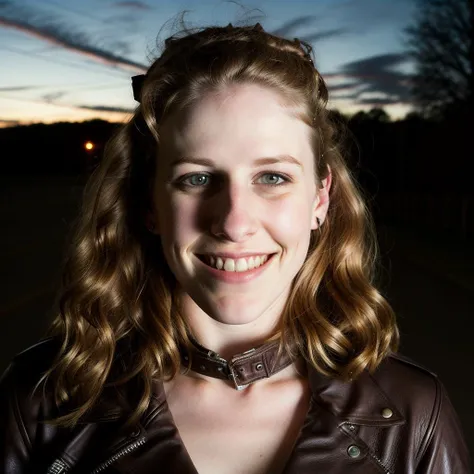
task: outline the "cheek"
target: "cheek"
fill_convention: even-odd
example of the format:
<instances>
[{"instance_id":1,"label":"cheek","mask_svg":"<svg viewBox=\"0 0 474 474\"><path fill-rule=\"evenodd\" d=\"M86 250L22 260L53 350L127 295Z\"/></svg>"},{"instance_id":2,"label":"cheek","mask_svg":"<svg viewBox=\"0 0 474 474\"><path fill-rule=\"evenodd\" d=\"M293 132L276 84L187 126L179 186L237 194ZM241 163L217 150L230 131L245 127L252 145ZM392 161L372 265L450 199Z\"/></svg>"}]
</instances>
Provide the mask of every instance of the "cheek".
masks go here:
<instances>
[{"instance_id":1,"label":"cheek","mask_svg":"<svg viewBox=\"0 0 474 474\"><path fill-rule=\"evenodd\" d=\"M161 245L167 262L176 279L181 282L186 278L186 265L188 262L182 260L181 252L183 248L187 248L196 240L195 215L195 206L189 201L179 199L174 196L164 195L160 201L162 204L158 212L158 219L160 226Z\"/></svg>"},{"instance_id":2,"label":"cheek","mask_svg":"<svg viewBox=\"0 0 474 474\"><path fill-rule=\"evenodd\" d=\"M159 214L159 221L163 236L166 241L172 241L175 243L185 242L188 236L194 233L196 226L196 220L197 208L196 203L191 200L183 199L177 196L168 196L163 196L161 210Z\"/></svg>"},{"instance_id":3,"label":"cheek","mask_svg":"<svg viewBox=\"0 0 474 474\"><path fill-rule=\"evenodd\" d=\"M283 244L287 241L289 242L305 238L309 239L311 228L311 210L306 199L291 197L280 201L274 204L267 215L272 217L267 222L274 232L275 237L279 238Z\"/></svg>"}]
</instances>

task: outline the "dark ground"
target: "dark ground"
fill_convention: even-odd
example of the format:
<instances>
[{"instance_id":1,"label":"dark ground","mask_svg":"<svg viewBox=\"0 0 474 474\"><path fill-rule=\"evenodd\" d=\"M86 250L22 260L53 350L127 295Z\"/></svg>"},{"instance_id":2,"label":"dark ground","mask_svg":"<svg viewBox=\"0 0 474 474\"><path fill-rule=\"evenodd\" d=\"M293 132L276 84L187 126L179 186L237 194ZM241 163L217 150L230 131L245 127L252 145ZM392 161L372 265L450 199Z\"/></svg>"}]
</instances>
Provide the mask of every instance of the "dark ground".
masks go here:
<instances>
[{"instance_id":1,"label":"dark ground","mask_svg":"<svg viewBox=\"0 0 474 474\"><path fill-rule=\"evenodd\" d=\"M382 289L397 312L402 336L401 352L437 373L445 385L461 419L471 452L474 445L474 411L472 407L474 396L471 365L474 361L473 338L469 328L474 312L474 253L465 242L450 242L435 235L422 235L409 231L381 226L379 232L384 268ZM75 215L82 187L78 180L67 178L31 178L0 181L0 217L3 231L0 236L0 316L1 320L0 343L0 373L4 369L13 355L39 339L48 325L57 285L65 237L70 222Z\"/></svg>"}]
</instances>

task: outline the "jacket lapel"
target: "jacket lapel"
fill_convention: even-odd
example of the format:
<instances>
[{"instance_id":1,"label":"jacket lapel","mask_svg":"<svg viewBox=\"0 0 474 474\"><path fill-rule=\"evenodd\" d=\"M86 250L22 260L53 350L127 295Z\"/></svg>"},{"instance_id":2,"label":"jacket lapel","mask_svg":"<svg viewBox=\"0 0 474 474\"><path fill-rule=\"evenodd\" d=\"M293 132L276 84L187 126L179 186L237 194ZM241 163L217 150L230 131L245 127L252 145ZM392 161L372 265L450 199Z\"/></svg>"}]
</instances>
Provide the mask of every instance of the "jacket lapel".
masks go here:
<instances>
[{"instance_id":1,"label":"jacket lapel","mask_svg":"<svg viewBox=\"0 0 474 474\"><path fill-rule=\"evenodd\" d=\"M377 457L357 435L358 425L378 427L386 427L405 423L404 419L395 405L381 389L369 373L365 372L354 381L345 382L325 377L312 368L308 367L309 380L312 392L312 402L302 430L283 473L288 474L296 474L316 472L351 472L351 474L387 473Z\"/></svg>"},{"instance_id":2,"label":"jacket lapel","mask_svg":"<svg viewBox=\"0 0 474 474\"><path fill-rule=\"evenodd\" d=\"M154 395L146 413L142 418L141 425L142 431L139 436L146 440L143 445L129 455L120 457L114 464L114 469L119 473L129 473L152 474L170 472L184 474L198 474L196 469L182 441L167 404L163 384L157 380L154 385Z\"/></svg>"},{"instance_id":3,"label":"jacket lapel","mask_svg":"<svg viewBox=\"0 0 474 474\"><path fill-rule=\"evenodd\" d=\"M319 404L328 410L342 422L350 423L359 425L390 426L397 424L403 424L405 420L395 405L379 386L373 377L366 370L354 381L345 382L324 376L317 372L314 368L308 367L309 380L313 396L317 399ZM391 417L386 417L389 412Z\"/></svg>"}]
</instances>

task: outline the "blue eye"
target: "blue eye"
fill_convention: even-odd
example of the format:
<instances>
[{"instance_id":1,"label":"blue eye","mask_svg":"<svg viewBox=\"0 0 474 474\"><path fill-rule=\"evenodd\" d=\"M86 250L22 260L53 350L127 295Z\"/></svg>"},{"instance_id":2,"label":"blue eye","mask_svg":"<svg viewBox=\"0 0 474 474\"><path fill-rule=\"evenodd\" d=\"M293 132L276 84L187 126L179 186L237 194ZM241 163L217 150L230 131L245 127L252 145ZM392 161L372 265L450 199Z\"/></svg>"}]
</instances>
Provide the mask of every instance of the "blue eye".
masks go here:
<instances>
[{"instance_id":1,"label":"blue eye","mask_svg":"<svg viewBox=\"0 0 474 474\"><path fill-rule=\"evenodd\" d=\"M183 184L187 186L194 187L200 187L205 185L208 184L209 178L210 177L206 174L194 174L184 177L181 181L180 179L180 184Z\"/></svg>"},{"instance_id":2,"label":"blue eye","mask_svg":"<svg viewBox=\"0 0 474 474\"><path fill-rule=\"evenodd\" d=\"M272 178L272 179L265 182L263 184L271 186L278 186L283 184L289 181L289 179L285 176L281 174L277 173L266 173L261 176L261 178L268 177Z\"/></svg>"}]
</instances>

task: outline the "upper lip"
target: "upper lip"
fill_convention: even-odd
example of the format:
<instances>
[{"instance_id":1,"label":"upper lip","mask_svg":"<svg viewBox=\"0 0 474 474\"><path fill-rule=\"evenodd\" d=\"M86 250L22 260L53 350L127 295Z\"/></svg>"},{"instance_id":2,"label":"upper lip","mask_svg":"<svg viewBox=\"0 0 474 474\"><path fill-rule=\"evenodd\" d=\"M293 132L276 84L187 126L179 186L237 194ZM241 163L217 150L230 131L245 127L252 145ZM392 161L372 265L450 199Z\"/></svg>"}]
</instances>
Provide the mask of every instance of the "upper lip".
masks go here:
<instances>
[{"instance_id":1,"label":"upper lip","mask_svg":"<svg viewBox=\"0 0 474 474\"><path fill-rule=\"evenodd\" d=\"M254 252L241 252L237 253L231 252L209 252L197 253L197 255L202 255L218 257L225 259L226 258L238 259L241 258L247 258L253 256L261 256L270 255L276 252L264 252L256 251Z\"/></svg>"}]
</instances>

